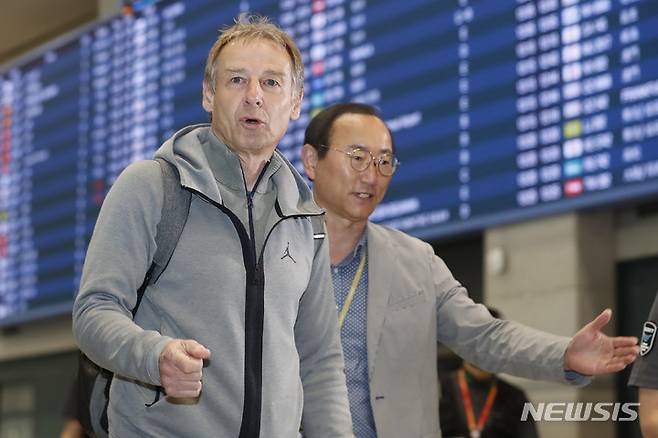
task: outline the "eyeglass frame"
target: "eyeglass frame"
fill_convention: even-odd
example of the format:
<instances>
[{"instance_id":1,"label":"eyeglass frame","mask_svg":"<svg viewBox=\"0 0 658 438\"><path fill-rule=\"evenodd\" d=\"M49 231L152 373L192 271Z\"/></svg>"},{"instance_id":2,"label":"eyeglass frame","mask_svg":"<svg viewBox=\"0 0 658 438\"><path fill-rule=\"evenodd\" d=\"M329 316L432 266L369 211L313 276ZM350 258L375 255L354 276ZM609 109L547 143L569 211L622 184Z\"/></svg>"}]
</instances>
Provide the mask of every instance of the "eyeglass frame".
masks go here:
<instances>
[{"instance_id":1,"label":"eyeglass frame","mask_svg":"<svg viewBox=\"0 0 658 438\"><path fill-rule=\"evenodd\" d=\"M373 153L364 146L359 144L348 145L344 146L351 149L347 151L341 149L319 144L318 147L328 150L334 150L342 153L349 157L352 169L358 172L363 172L367 170L373 162L381 176L390 177L394 174L401 162L395 155L393 152L386 152L376 158ZM357 150L368 152L370 159L362 170L355 167L356 162L353 158L353 153ZM380 164L382 160L382 155L390 154L392 158L392 170L391 174L387 175L381 170Z\"/></svg>"}]
</instances>

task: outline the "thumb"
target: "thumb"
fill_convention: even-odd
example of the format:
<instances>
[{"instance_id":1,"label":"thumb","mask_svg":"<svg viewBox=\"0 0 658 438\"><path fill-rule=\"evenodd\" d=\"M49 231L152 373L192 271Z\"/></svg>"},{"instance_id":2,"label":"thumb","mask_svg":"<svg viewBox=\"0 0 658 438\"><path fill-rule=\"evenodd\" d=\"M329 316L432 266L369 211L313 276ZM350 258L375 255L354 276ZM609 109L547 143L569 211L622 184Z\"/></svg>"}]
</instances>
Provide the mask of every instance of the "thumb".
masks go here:
<instances>
[{"instance_id":1,"label":"thumb","mask_svg":"<svg viewBox=\"0 0 658 438\"><path fill-rule=\"evenodd\" d=\"M607 308L598 315L593 321L588 324L592 330L599 331L611 320L612 314L612 309Z\"/></svg>"},{"instance_id":2,"label":"thumb","mask_svg":"<svg viewBox=\"0 0 658 438\"><path fill-rule=\"evenodd\" d=\"M189 356L199 359L208 359L211 354L210 350L205 347L201 344L194 340L190 339L184 341L183 339L182 344L185 351Z\"/></svg>"}]
</instances>

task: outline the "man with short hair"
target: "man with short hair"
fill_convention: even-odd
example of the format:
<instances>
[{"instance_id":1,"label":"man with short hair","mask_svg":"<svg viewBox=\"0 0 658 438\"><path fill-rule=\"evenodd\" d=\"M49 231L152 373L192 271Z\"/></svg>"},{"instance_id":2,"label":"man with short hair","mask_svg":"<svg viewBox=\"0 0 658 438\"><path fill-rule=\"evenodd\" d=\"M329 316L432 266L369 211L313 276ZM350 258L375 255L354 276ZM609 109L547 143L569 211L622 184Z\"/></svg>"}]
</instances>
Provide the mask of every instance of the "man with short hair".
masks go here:
<instances>
[{"instance_id":1,"label":"man with short hair","mask_svg":"<svg viewBox=\"0 0 658 438\"><path fill-rule=\"evenodd\" d=\"M342 357L331 290L327 243L316 250L311 216L322 214L300 174L276 149L291 119L298 119L303 91L303 67L299 50L289 36L265 19L243 17L224 31L209 52L203 83L203 108L211 114L211 124L185 127L165 142L155 154L174 166L180 178L181 189L193 193L186 224L166 269L153 285L148 287L133 321L131 311L137 304L137 290L151 264L157 245L156 233L163 205L163 176L157 161L142 161L128 167L115 182L102 207L87 253L79 292L73 311L74 333L82 350L94 361L115 373L110 392L109 418L110 436L271 437L295 437L302 424L308 437L352 437Z\"/></svg>"},{"instance_id":2,"label":"man with short hair","mask_svg":"<svg viewBox=\"0 0 658 438\"><path fill-rule=\"evenodd\" d=\"M541 332L513 322L494 319L483 305L475 304L428 244L398 231L369 222L368 218L384 196L397 165L391 132L372 107L361 104L336 104L318 113L306 129L302 158L306 173L313 182L315 199L325 210L336 302L338 306L354 432L360 438L440 438L438 414L439 393L436 360L436 342L441 341L467 360L490 372L505 372L535 379L539 378L586 383L584 376L619 371L637 356L636 338L607 337L599 330L611 319L611 311L607 309L570 339Z\"/></svg>"}]
</instances>

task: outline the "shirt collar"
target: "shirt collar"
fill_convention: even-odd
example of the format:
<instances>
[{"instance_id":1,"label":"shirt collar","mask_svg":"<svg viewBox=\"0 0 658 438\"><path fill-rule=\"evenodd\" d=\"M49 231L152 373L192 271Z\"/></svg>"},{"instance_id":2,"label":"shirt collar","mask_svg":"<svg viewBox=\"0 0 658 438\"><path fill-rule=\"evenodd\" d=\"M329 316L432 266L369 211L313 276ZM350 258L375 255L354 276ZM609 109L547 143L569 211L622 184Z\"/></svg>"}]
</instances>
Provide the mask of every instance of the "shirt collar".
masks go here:
<instances>
[{"instance_id":1,"label":"shirt collar","mask_svg":"<svg viewBox=\"0 0 658 438\"><path fill-rule=\"evenodd\" d=\"M358 257L360 257L363 248L367 248L367 231L365 228L352 253L348 254L342 261L337 264L331 267L338 267L342 268L348 265Z\"/></svg>"}]
</instances>

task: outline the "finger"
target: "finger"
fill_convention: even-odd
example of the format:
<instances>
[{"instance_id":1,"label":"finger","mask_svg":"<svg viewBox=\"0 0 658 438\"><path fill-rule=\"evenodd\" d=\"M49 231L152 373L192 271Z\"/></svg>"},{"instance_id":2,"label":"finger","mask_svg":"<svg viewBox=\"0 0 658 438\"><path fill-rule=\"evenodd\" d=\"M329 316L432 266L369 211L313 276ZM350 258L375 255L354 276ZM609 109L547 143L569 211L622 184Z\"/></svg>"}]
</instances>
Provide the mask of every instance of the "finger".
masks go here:
<instances>
[{"instance_id":1,"label":"finger","mask_svg":"<svg viewBox=\"0 0 658 438\"><path fill-rule=\"evenodd\" d=\"M612 310L608 308L603 311L592 321L587 325L591 328L596 331L600 331L611 319L612 315Z\"/></svg>"},{"instance_id":2,"label":"finger","mask_svg":"<svg viewBox=\"0 0 658 438\"><path fill-rule=\"evenodd\" d=\"M160 366L161 370L166 369L170 366L187 373L201 371L203 364L202 360L190 356L187 352L184 340L173 340L166 345L160 356Z\"/></svg>"},{"instance_id":3,"label":"finger","mask_svg":"<svg viewBox=\"0 0 658 438\"><path fill-rule=\"evenodd\" d=\"M614 368L616 372L617 371L622 369L627 365L632 362L631 358L624 356L626 357L621 357L617 359L611 360L607 365L606 363L606 368Z\"/></svg>"},{"instance_id":4,"label":"finger","mask_svg":"<svg viewBox=\"0 0 658 438\"><path fill-rule=\"evenodd\" d=\"M167 396L169 397L176 398L196 398L200 396L200 391L170 391L172 392L167 392Z\"/></svg>"},{"instance_id":5,"label":"finger","mask_svg":"<svg viewBox=\"0 0 658 438\"><path fill-rule=\"evenodd\" d=\"M615 356L631 356L635 357L639 352L639 347L635 346L631 346L627 347L615 348L614 353Z\"/></svg>"},{"instance_id":6,"label":"finger","mask_svg":"<svg viewBox=\"0 0 658 438\"><path fill-rule=\"evenodd\" d=\"M176 368L180 372L184 374L189 374L201 372L203 367L203 363L202 359L198 359L191 357L186 354L181 352L174 357L173 363Z\"/></svg>"},{"instance_id":7,"label":"finger","mask_svg":"<svg viewBox=\"0 0 658 438\"><path fill-rule=\"evenodd\" d=\"M615 372L621 370L634 361L635 357L636 356L629 355L623 356L612 360L606 364L606 369L611 370L608 372Z\"/></svg>"},{"instance_id":8,"label":"finger","mask_svg":"<svg viewBox=\"0 0 658 438\"><path fill-rule=\"evenodd\" d=\"M638 338L636 337L623 337L619 336L621 337L616 337L612 338L613 342L613 346L616 348L628 346L633 346L638 344Z\"/></svg>"},{"instance_id":9,"label":"finger","mask_svg":"<svg viewBox=\"0 0 658 438\"><path fill-rule=\"evenodd\" d=\"M186 381L176 380L168 379L170 380L163 380L161 385L164 389L165 393L169 396L182 397L181 393L186 392L188 397L194 397L198 396L201 390L202 382L195 380L187 382Z\"/></svg>"},{"instance_id":10,"label":"finger","mask_svg":"<svg viewBox=\"0 0 658 438\"><path fill-rule=\"evenodd\" d=\"M202 376L202 369L195 369L189 372L182 370L174 363L173 359L162 361L160 369L161 379L165 378L189 380L201 380Z\"/></svg>"},{"instance_id":11,"label":"finger","mask_svg":"<svg viewBox=\"0 0 658 438\"><path fill-rule=\"evenodd\" d=\"M184 373L179 370L175 368L170 369L172 370L164 370L162 377L162 379L169 379L170 382L175 381L188 382L201 381L202 377L201 373L197 372L193 373Z\"/></svg>"},{"instance_id":12,"label":"finger","mask_svg":"<svg viewBox=\"0 0 658 438\"><path fill-rule=\"evenodd\" d=\"M199 380L189 380L183 379L173 376L166 376L161 382L168 395L171 391L175 391L173 392L184 390L188 391L192 390L196 390L200 388L203 383Z\"/></svg>"},{"instance_id":13,"label":"finger","mask_svg":"<svg viewBox=\"0 0 658 438\"><path fill-rule=\"evenodd\" d=\"M190 392L199 392L202 386L202 382L198 381L191 381L187 382L183 381L178 381L170 385L174 391L179 392L185 391Z\"/></svg>"},{"instance_id":14,"label":"finger","mask_svg":"<svg viewBox=\"0 0 658 438\"><path fill-rule=\"evenodd\" d=\"M202 374L201 372L197 372L187 373L180 372L176 377L178 381L187 381L185 382L194 381L201 381L202 379Z\"/></svg>"},{"instance_id":15,"label":"finger","mask_svg":"<svg viewBox=\"0 0 658 438\"><path fill-rule=\"evenodd\" d=\"M185 350L188 355L195 358L200 359L209 359L211 354L210 350L194 340L188 339L190 340L183 340L182 343Z\"/></svg>"},{"instance_id":16,"label":"finger","mask_svg":"<svg viewBox=\"0 0 658 438\"><path fill-rule=\"evenodd\" d=\"M202 385L201 382L189 382L191 383L182 384L178 383L170 386L169 388L165 387L165 391L169 397L183 398L194 398L200 395Z\"/></svg>"},{"instance_id":17,"label":"finger","mask_svg":"<svg viewBox=\"0 0 658 438\"><path fill-rule=\"evenodd\" d=\"M616 361L610 363L606 365L604 373L613 373L618 372L624 369L628 364L628 363L621 361Z\"/></svg>"},{"instance_id":18,"label":"finger","mask_svg":"<svg viewBox=\"0 0 658 438\"><path fill-rule=\"evenodd\" d=\"M623 357L623 360L628 364L632 363L633 362L637 359L638 354L633 354L631 355L627 355Z\"/></svg>"}]
</instances>

